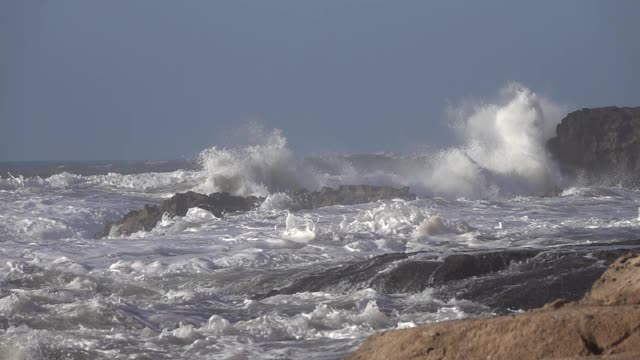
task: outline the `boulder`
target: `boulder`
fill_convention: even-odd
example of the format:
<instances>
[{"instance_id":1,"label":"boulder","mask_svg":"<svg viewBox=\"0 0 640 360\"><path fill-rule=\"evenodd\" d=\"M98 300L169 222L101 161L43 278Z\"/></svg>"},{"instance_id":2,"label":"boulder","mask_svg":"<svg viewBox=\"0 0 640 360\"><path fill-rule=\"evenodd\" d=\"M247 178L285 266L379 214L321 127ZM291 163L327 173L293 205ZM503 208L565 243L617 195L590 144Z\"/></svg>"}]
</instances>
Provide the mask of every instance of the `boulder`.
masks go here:
<instances>
[{"instance_id":1,"label":"boulder","mask_svg":"<svg viewBox=\"0 0 640 360\"><path fill-rule=\"evenodd\" d=\"M145 205L143 209L130 211L120 222L106 225L100 237L111 235L115 235L124 234L128 235L141 230L148 231L153 229L164 213L161 207L156 205Z\"/></svg>"},{"instance_id":2,"label":"boulder","mask_svg":"<svg viewBox=\"0 0 640 360\"><path fill-rule=\"evenodd\" d=\"M616 177L610 181L638 182L637 174L640 169L640 107L604 107L602 108L582 109L568 114L557 127L556 136L548 141L547 145L550 152L564 172L571 175L583 175L589 178L600 178Z\"/></svg>"},{"instance_id":3,"label":"boulder","mask_svg":"<svg viewBox=\"0 0 640 360\"><path fill-rule=\"evenodd\" d=\"M448 321L409 329L388 331L370 336L355 353L351 354L347 359L486 359L580 359L584 358L633 359L640 358L640 257L636 253L623 256L610 265L607 271L594 283L590 292L577 302L555 301L542 308L515 315Z\"/></svg>"}]
</instances>

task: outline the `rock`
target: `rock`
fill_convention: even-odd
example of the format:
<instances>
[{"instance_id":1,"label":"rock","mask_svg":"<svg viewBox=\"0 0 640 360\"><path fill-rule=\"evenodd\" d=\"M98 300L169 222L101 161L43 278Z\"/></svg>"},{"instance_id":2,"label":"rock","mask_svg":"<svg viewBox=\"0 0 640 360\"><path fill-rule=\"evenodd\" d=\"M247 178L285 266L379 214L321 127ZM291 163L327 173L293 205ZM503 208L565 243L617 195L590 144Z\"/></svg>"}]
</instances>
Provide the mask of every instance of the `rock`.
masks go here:
<instances>
[{"instance_id":1,"label":"rock","mask_svg":"<svg viewBox=\"0 0 640 360\"><path fill-rule=\"evenodd\" d=\"M556 136L548 141L548 148L550 152L557 161L563 171L571 175L583 174L590 178L600 179L615 176L610 181L638 182L637 174L640 169L640 107L602 107L604 108L583 109L568 114L557 127Z\"/></svg>"},{"instance_id":2,"label":"rock","mask_svg":"<svg viewBox=\"0 0 640 360\"><path fill-rule=\"evenodd\" d=\"M138 210L134 210L125 215L123 219L114 223L110 223L105 226L104 230L96 234L96 238L100 238L111 235L115 236L122 235L128 235L140 231L148 231L154 228L165 212L172 216L185 216L189 208L198 207L209 211L217 217L221 217L226 213L251 210L258 206L264 199L251 196L245 197L231 195L227 193L214 193L210 195L201 194L189 191L185 193L179 193L157 205L147 205L142 209Z\"/></svg>"},{"instance_id":3,"label":"rock","mask_svg":"<svg viewBox=\"0 0 640 360\"><path fill-rule=\"evenodd\" d=\"M585 304L612 305L636 305L640 304L640 255L630 253L616 260L610 267L595 283L591 290L581 302Z\"/></svg>"},{"instance_id":4,"label":"rock","mask_svg":"<svg viewBox=\"0 0 640 360\"><path fill-rule=\"evenodd\" d=\"M640 322L640 306L619 306L617 307L564 307L557 310L537 311L517 315L497 317L488 319L473 319L442 322L412 329L388 331L370 336L357 352L346 358L351 360L400 359L406 360L419 359L498 359L512 360L572 358L578 356L613 354L620 352L631 352L640 356L640 334L637 329Z\"/></svg>"},{"instance_id":5,"label":"rock","mask_svg":"<svg viewBox=\"0 0 640 360\"><path fill-rule=\"evenodd\" d=\"M96 239L108 236L128 235L140 231L148 231L154 228L165 212L173 216L184 216L189 208L198 207L209 211L217 217L222 217L226 213L252 210L263 202L264 198L249 196L245 197L231 195L225 192L214 193L206 195L190 191L185 193L179 193L157 205L145 205L144 209L130 211L120 221L106 224L103 230L95 235ZM349 205L372 202L382 200L399 198L408 200L415 199L415 195L409 192L409 188L405 187L400 189L387 186L353 185L346 185L334 189L325 187L319 191L298 190L290 194L294 204L292 210L313 209L326 206L339 205Z\"/></svg>"},{"instance_id":6,"label":"rock","mask_svg":"<svg viewBox=\"0 0 640 360\"><path fill-rule=\"evenodd\" d=\"M293 279L279 287L252 297L257 300L276 295L319 291L337 293L345 293L370 288L384 294L405 293L417 293L431 287L433 297L445 301L455 298L469 300L486 306L496 313L508 313L514 310L525 310L539 307L555 299L578 300L586 293L597 278L606 270L606 266L626 250L612 250L604 245L600 248L596 247L546 251L532 250L509 250L484 253L458 254L449 255L442 260L433 255L421 253L386 254L342 266L321 271L293 274Z\"/></svg>"},{"instance_id":7,"label":"rock","mask_svg":"<svg viewBox=\"0 0 640 360\"><path fill-rule=\"evenodd\" d=\"M485 274L502 270L506 268L514 261L521 261L537 255L540 251L530 250L522 251L505 251L489 253L471 254L456 254L446 257L442 266L438 267L432 275L432 283L441 283L449 281L462 279L473 276L479 276Z\"/></svg>"},{"instance_id":8,"label":"rock","mask_svg":"<svg viewBox=\"0 0 640 360\"><path fill-rule=\"evenodd\" d=\"M530 258L519 261L512 261L508 267L500 271L487 273L481 276L475 276L445 283L434 291L433 295L445 300L453 298L470 300L487 306L498 314L507 313L513 310L525 310L540 307L546 303L558 298L562 298L571 301L580 299L591 287L594 282L606 270L606 266L627 250L612 249L604 246L599 249L574 249L558 251L544 251Z\"/></svg>"},{"instance_id":9,"label":"rock","mask_svg":"<svg viewBox=\"0 0 640 360\"><path fill-rule=\"evenodd\" d=\"M131 211L125 215L125 217L119 222L112 224L107 224L100 237L109 236L107 235L131 234L141 230L148 231L152 229L162 217L163 213L161 207L154 205L145 205L143 209Z\"/></svg>"},{"instance_id":10,"label":"rock","mask_svg":"<svg viewBox=\"0 0 640 360\"><path fill-rule=\"evenodd\" d=\"M337 189L325 187L318 191L298 190L289 194L294 203L294 210L313 209L327 206L340 205L351 205L374 202L380 200L398 199L413 200L416 198L415 194L410 193L408 187L398 188L387 186L357 185L341 185Z\"/></svg>"},{"instance_id":11,"label":"rock","mask_svg":"<svg viewBox=\"0 0 640 360\"><path fill-rule=\"evenodd\" d=\"M571 303L564 300L554 301L543 308L516 315L448 321L409 329L388 331L370 336L355 353L351 354L347 359L473 359L477 358L506 359L573 359L590 358L633 359L640 358L640 256L633 254L624 256L615 261L593 286L590 292L580 301Z\"/></svg>"},{"instance_id":12,"label":"rock","mask_svg":"<svg viewBox=\"0 0 640 360\"><path fill-rule=\"evenodd\" d=\"M351 290L372 287L371 283L382 273L396 262L405 259L415 254L401 253L394 253L392 254L385 254L369 259L351 264L330 269L317 273L305 274L294 280L289 285L282 288L272 290L266 294L257 294L252 298L257 300L280 294L293 294L301 292L308 292L325 291L330 290L336 292L346 292Z\"/></svg>"}]
</instances>

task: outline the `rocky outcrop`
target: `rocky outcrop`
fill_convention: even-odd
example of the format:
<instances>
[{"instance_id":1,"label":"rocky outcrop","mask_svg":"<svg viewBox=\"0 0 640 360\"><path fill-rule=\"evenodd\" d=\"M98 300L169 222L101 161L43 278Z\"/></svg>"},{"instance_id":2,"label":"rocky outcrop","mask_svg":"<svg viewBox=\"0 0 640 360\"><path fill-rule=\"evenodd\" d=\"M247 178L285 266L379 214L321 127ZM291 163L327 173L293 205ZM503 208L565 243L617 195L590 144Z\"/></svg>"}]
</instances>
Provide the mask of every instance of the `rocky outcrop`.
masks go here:
<instances>
[{"instance_id":1,"label":"rocky outcrop","mask_svg":"<svg viewBox=\"0 0 640 360\"><path fill-rule=\"evenodd\" d=\"M638 172L640 168L640 107L602 107L604 108L583 109L568 114L556 128L556 137L550 139L547 145L549 150L564 172L571 175L581 174L591 178L616 177L611 181L638 182Z\"/></svg>"},{"instance_id":2,"label":"rocky outcrop","mask_svg":"<svg viewBox=\"0 0 640 360\"><path fill-rule=\"evenodd\" d=\"M627 250L612 249L610 244L582 249L578 247L560 250L508 250L450 255L442 259L427 253L406 253L386 254L323 271L302 272L282 286L253 296L257 300L280 294L293 294L303 292L318 292L347 293L368 288L384 294L405 293L418 293L430 287L434 298L447 301L453 298L469 300L486 306L496 313L507 313L517 309L533 309L557 298L572 300L580 299L612 261ZM640 245L637 241L631 245Z\"/></svg>"},{"instance_id":3,"label":"rocky outcrop","mask_svg":"<svg viewBox=\"0 0 640 360\"><path fill-rule=\"evenodd\" d=\"M334 268L322 272L308 274L294 280L287 286L256 297L262 298L279 294L292 294L302 292L315 292L320 291L341 292L345 293L366 288L372 288L379 292L388 294L395 293L419 292L429 287L440 286L453 283L458 280L480 277L485 274L498 272L505 269L512 263L534 257L540 251L528 250L513 250L488 253L468 254L456 254L448 256L441 261L434 256L425 256L419 253L401 253L385 254L351 264Z\"/></svg>"},{"instance_id":4,"label":"rocky outcrop","mask_svg":"<svg viewBox=\"0 0 640 360\"><path fill-rule=\"evenodd\" d=\"M217 217L221 217L226 213L251 210L258 206L264 199L252 196L246 197L236 196L225 193L214 193L210 195L201 194L189 191L185 193L179 193L157 205L147 205L142 209L138 210L134 210L125 215L120 221L113 223L108 223L103 230L96 235L97 239L107 236L128 235L140 231L148 231L154 228L161 219L164 213L174 216L185 216L189 208L197 207L207 210Z\"/></svg>"},{"instance_id":5,"label":"rocky outcrop","mask_svg":"<svg viewBox=\"0 0 640 360\"><path fill-rule=\"evenodd\" d=\"M218 218L224 214L242 211L249 211L259 206L266 199L252 196L236 196L223 192L206 195L190 191L185 193L179 193L157 205L145 205L143 209L131 211L120 220L116 222L106 224L103 230L95 235L97 239L108 236L128 235L140 231L148 231L154 228L165 212L171 216L184 216L189 208L198 207L209 211ZM350 205L398 198L407 200L415 199L415 195L410 193L408 188L395 188L387 186L355 185L345 185L335 189L326 187L318 191L299 190L288 194L292 200L291 210L303 210L335 205Z\"/></svg>"},{"instance_id":6,"label":"rocky outcrop","mask_svg":"<svg viewBox=\"0 0 640 360\"><path fill-rule=\"evenodd\" d=\"M640 255L628 254L617 259L592 287L589 293L580 301L570 302L563 300L554 301L543 308L516 315L459 320L436 323L410 329L388 331L370 336L356 352L346 359L486 359L580 359L584 358L633 359L640 358Z\"/></svg>"}]
</instances>

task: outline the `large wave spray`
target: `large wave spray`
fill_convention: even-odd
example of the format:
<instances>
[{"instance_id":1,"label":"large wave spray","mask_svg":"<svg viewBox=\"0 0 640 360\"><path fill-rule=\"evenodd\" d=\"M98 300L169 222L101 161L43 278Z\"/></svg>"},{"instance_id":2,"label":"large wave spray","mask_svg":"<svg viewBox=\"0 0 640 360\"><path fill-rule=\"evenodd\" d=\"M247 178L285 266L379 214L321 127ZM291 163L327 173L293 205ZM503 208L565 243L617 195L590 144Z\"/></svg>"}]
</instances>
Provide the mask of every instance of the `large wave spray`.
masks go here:
<instances>
[{"instance_id":1,"label":"large wave spray","mask_svg":"<svg viewBox=\"0 0 640 360\"><path fill-rule=\"evenodd\" d=\"M272 192L291 190L301 188L316 188L318 182L314 173L309 169L303 166L293 155L287 146L287 141L279 128L268 132L256 124L252 124L249 129L249 134L251 145L245 147L231 148L224 148L212 147L201 152L199 156L206 175L206 182L196 190L208 193L223 191L238 195L256 195L265 196Z\"/></svg>"},{"instance_id":2,"label":"large wave spray","mask_svg":"<svg viewBox=\"0 0 640 360\"><path fill-rule=\"evenodd\" d=\"M452 107L449 111L453 127L460 139L459 145L433 153L409 156L364 155L356 156L337 156L302 160L296 158L287 146L287 141L280 130L265 131L261 126L249 126L250 143L247 147L225 148L213 147L202 152L200 157L207 180L195 190L205 192L225 191L240 195L262 195L301 188L316 189L322 186L363 183L381 185L409 186L418 194L454 197L481 198L518 195L544 195L556 190L560 179L554 163L548 156L545 145L546 141L554 135L555 127L565 113L564 109L521 85L513 83L502 89L496 101L491 103L479 102Z\"/></svg>"},{"instance_id":3,"label":"large wave spray","mask_svg":"<svg viewBox=\"0 0 640 360\"><path fill-rule=\"evenodd\" d=\"M545 145L546 141L554 135L555 127L565 113L562 108L543 97L539 96L520 84L510 84L501 91L500 98L496 104L481 103L474 106L462 106L449 111L453 114L455 127L463 139L463 145L443 151L436 155L430 173L426 179L429 186L435 193L472 197L485 197L495 195L534 194L544 194L555 190L560 180L555 164L549 157Z\"/></svg>"}]
</instances>

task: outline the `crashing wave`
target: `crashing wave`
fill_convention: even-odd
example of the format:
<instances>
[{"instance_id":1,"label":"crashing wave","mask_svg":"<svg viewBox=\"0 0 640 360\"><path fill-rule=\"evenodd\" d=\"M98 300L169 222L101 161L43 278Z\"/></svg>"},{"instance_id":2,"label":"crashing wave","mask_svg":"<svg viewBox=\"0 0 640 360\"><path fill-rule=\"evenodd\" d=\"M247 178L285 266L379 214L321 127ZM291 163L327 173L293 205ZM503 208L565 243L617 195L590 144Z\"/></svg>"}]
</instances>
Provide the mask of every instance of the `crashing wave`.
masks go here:
<instances>
[{"instance_id":1,"label":"crashing wave","mask_svg":"<svg viewBox=\"0 0 640 360\"><path fill-rule=\"evenodd\" d=\"M281 131L276 129L267 134L260 128L254 136L256 143L246 147L227 149L213 147L205 150L199 155L206 177L206 182L196 189L204 193L223 192L228 192L235 195L245 195L267 196L272 192L277 192L301 188L314 189L318 187L316 176L310 169L303 166L294 156L287 146L287 142Z\"/></svg>"}]
</instances>

